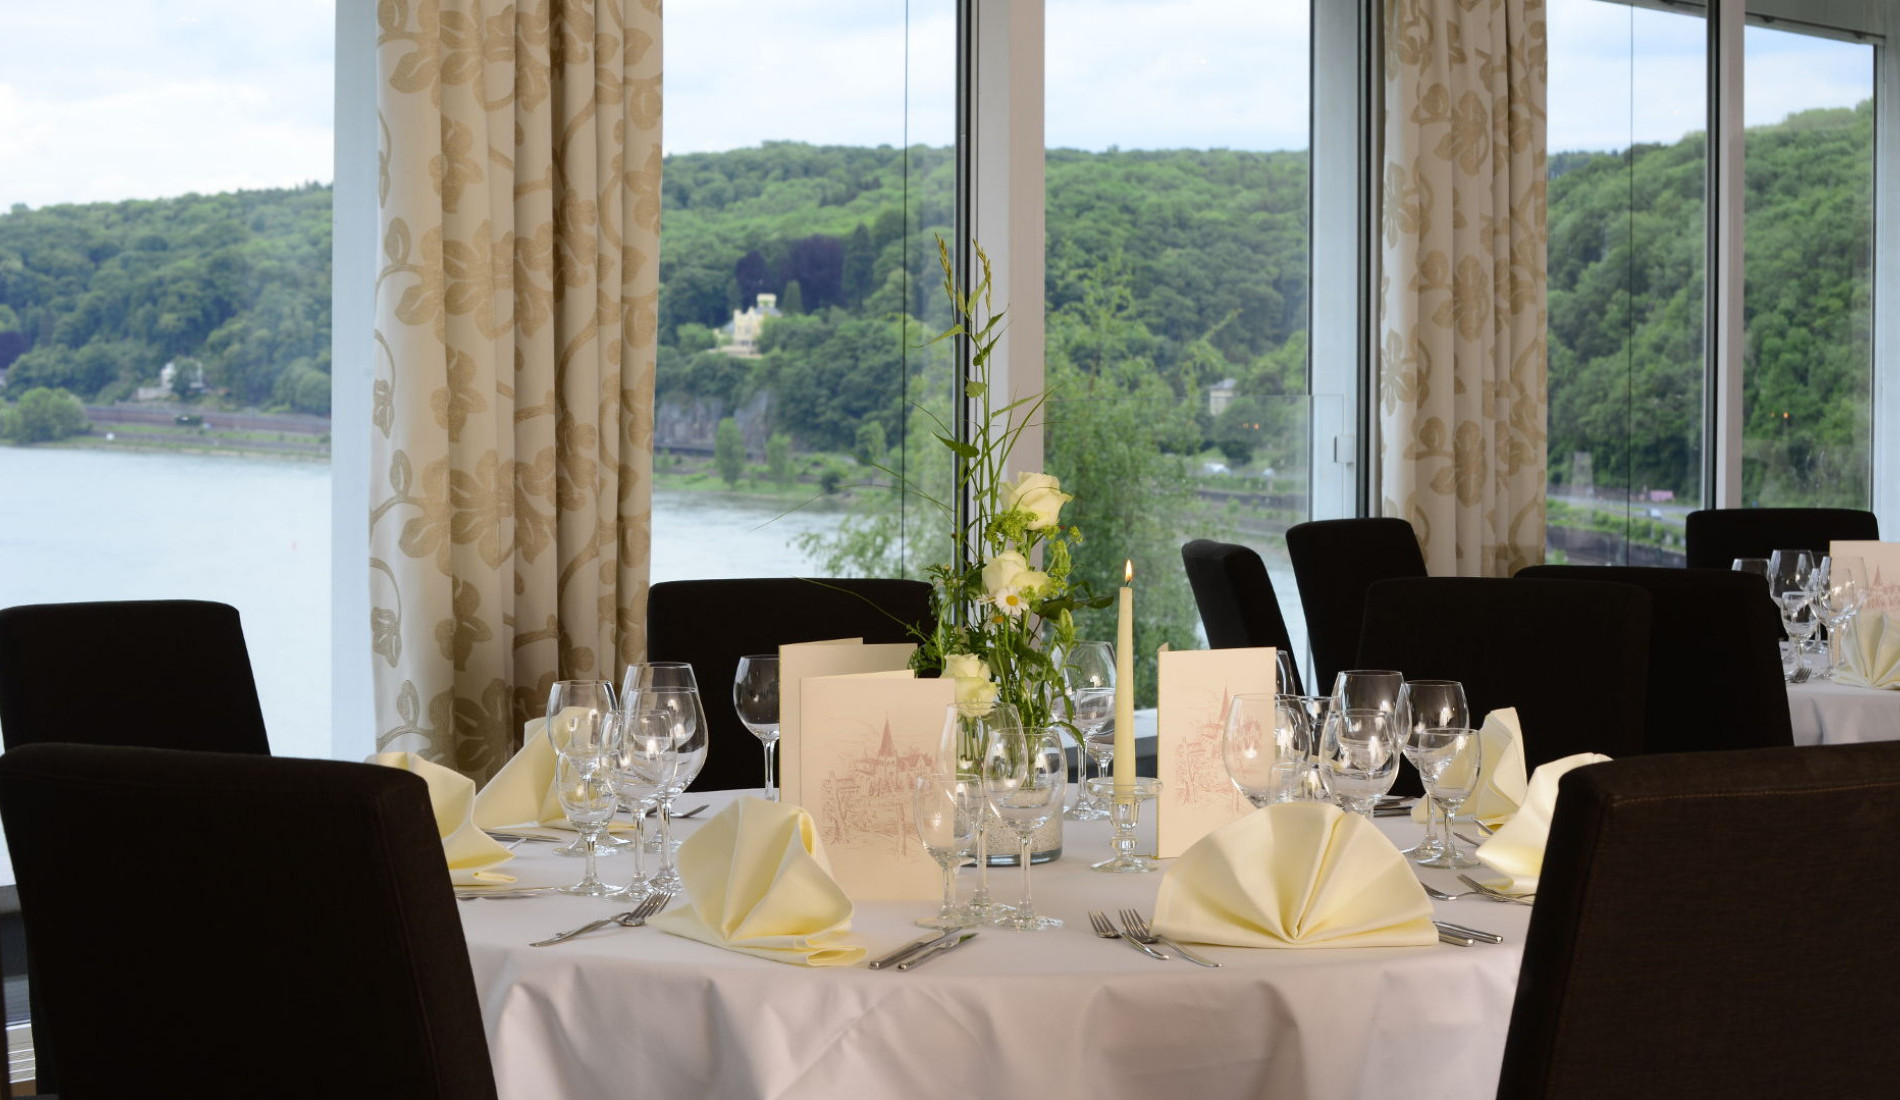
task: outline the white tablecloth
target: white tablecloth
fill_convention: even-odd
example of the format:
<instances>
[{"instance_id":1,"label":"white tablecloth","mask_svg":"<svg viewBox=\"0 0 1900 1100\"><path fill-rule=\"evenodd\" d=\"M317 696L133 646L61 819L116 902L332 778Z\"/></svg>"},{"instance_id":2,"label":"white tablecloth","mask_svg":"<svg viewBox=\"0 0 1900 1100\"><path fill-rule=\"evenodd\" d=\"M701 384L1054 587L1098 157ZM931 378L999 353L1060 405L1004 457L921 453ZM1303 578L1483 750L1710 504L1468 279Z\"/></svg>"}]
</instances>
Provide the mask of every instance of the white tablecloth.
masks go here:
<instances>
[{"instance_id":1,"label":"white tablecloth","mask_svg":"<svg viewBox=\"0 0 1900 1100\"><path fill-rule=\"evenodd\" d=\"M1841 744L1900 739L1900 690L1884 690L1824 681L1811 681L1788 685L1794 744L1800 745Z\"/></svg>"},{"instance_id":2,"label":"white tablecloth","mask_svg":"<svg viewBox=\"0 0 1900 1100\"><path fill-rule=\"evenodd\" d=\"M1104 824L1068 822L1064 857L1034 869L1037 905L1068 926L1038 935L989 929L961 950L909 973L850 967L809 970L749 957L646 929L613 929L551 948L529 949L527 942L628 907L625 903L561 896L463 902L460 906L502 1097L531 1100L607 1097L812 1098L831 1100L890 1097L1002 1098L1305 1097L1480 1097L1494 1094L1529 908L1473 900L1437 904L1441 918L1505 934L1504 946L1272 951L1207 947L1222 969L1155 961L1089 932L1086 910L1135 906L1152 916L1160 875L1116 876L1091 873L1087 864L1108 854ZM922 934L910 921L934 909L934 902L860 903L853 928L875 957ZM579 876L579 862L550 856L547 845L524 845L508 868L527 884L557 884ZM1016 868L995 868L992 892L1013 901L1021 879ZM1401 819L1384 819L1388 834L1410 843L1419 827ZM632 862L624 856L602 861L603 878L627 876ZM1448 872L1427 871L1433 885L1456 887ZM731 796L712 794L715 810Z\"/></svg>"}]
</instances>

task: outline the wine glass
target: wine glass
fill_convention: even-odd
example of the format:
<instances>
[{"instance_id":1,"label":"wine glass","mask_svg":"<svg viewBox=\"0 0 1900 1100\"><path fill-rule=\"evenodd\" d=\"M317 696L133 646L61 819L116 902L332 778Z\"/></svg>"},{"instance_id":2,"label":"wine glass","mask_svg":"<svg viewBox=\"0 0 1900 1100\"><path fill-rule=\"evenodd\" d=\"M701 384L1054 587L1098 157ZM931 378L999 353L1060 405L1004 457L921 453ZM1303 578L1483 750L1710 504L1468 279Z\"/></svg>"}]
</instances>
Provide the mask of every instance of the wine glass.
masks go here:
<instances>
[{"instance_id":1,"label":"wine glass","mask_svg":"<svg viewBox=\"0 0 1900 1100\"><path fill-rule=\"evenodd\" d=\"M558 888L564 893L585 896L608 896L614 889L599 881L596 874L596 840L607 827L617 808L617 798L612 771L606 755L564 754L557 758L555 785L560 803L570 825L580 833L585 845L584 876L578 884Z\"/></svg>"},{"instance_id":2,"label":"wine glass","mask_svg":"<svg viewBox=\"0 0 1900 1100\"><path fill-rule=\"evenodd\" d=\"M1230 698L1223 726L1223 758L1232 783L1256 808L1296 798L1300 791L1300 773L1304 770L1309 754L1305 743L1306 715L1297 696L1239 693Z\"/></svg>"},{"instance_id":3,"label":"wine glass","mask_svg":"<svg viewBox=\"0 0 1900 1100\"><path fill-rule=\"evenodd\" d=\"M1732 571L1741 572L1759 576L1766 580L1769 575L1769 559L1765 558L1743 557L1733 559L1731 567Z\"/></svg>"},{"instance_id":4,"label":"wine glass","mask_svg":"<svg viewBox=\"0 0 1900 1100\"><path fill-rule=\"evenodd\" d=\"M1320 745L1320 776L1327 792L1342 809L1371 818L1374 805L1392 786L1401 752L1400 737L1387 712L1369 708L1341 708L1328 714Z\"/></svg>"},{"instance_id":5,"label":"wine glass","mask_svg":"<svg viewBox=\"0 0 1900 1100\"><path fill-rule=\"evenodd\" d=\"M1828 643L1827 663L1816 675L1823 679L1832 679L1841 658L1843 632L1858 613L1868 597L1865 564L1859 556L1824 557L1815 572L1813 605L1827 629Z\"/></svg>"},{"instance_id":6,"label":"wine glass","mask_svg":"<svg viewBox=\"0 0 1900 1100\"><path fill-rule=\"evenodd\" d=\"M1769 560L1769 575L1770 593L1781 615L1783 628L1788 637L1793 657L1792 667L1785 672L1785 679L1792 683L1805 682L1808 677L1805 654L1806 641L1813 636L1816 624L1810 605L1813 559L1809 551L1794 549L1775 550Z\"/></svg>"},{"instance_id":7,"label":"wine glass","mask_svg":"<svg viewBox=\"0 0 1900 1100\"><path fill-rule=\"evenodd\" d=\"M1064 661L1062 673L1074 724L1082 751L1078 758L1077 799L1065 812L1066 817L1076 820L1092 820L1106 817L1109 811L1087 790L1088 764L1094 761L1098 775L1106 774L1113 750L1112 723L1114 709L1115 663L1112 647L1106 642L1078 642L1071 647ZM1110 734L1106 739L1099 736L1105 728Z\"/></svg>"},{"instance_id":8,"label":"wine glass","mask_svg":"<svg viewBox=\"0 0 1900 1100\"><path fill-rule=\"evenodd\" d=\"M557 756L573 755L598 756L605 752L609 717L616 706L612 684L604 680L557 680L550 689L544 731ZM604 834L591 842L583 835L572 842L554 849L554 855L574 857L592 853L614 855L624 843Z\"/></svg>"},{"instance_id":9,"label":"wine glass","mask_svg":"<svg viewBox=\"0 0 1900 1100\"><path fill-rule=\"evenodd\" d=\"M705 763L708 741L708 730L698 692L692 688L639 688L628 704L630 719L642 736L656 738L660 751L672 753L671 773L658 791L661 866L651 882L655 889L676 893L682 885L673 863L670 829L671 802L689 786Z\"/></svg>"},{"instance_id":10,"label":"wine glass","mask_svg":"<svg viewBox=\"0 0 1900 1100\"><path fill-rule=\"evenodd\" d=\"M1401 672L1388 670L1348 670L1337 673L1333 694L1339 707L1345 709L1374 709L1385 713L1396 730L1405 731L1411 727L1405 677Z\"/></svg>"},{"instance_id":11,"label":"wine glass","mask_svg":"<svg viewBox=\"0 0 1900 1100\"><path fill-rule=\"evenodd\" d=\"M994 730L1020 725L1020 719L1012 705L996 702L984 714L966 714L962 705L948 704L940 739L937 766L939 772L954 774L973 783L980 791L984 757ZM980 808L980 819L971 855L976 863L977 881L966 909L976 923L985 923L1010 909L990 896L988 881L988 825L994 815L986 800Z\"/></svg>"},{"instance_id":12,"label":"wine glass","mask_svg":"<svg viewBox=\"0 0 1900 1100\"><path fill-rule=\"evenodd\" d=\"M1411 680L1406 683L1411 723L1404 733L1407 746L1420 730L1438 728L1467 728L1471 726L1469 709L1461 682L1445 680ZM1427 819L1425 835L1417 845L1403 852L1408 858L1423 865L1438 866L1433 861L1444 855L1443 836L1450 832L1450 822L1445 822L1441 831L1437 817L1441 804L1427 797L1426 804Z\"/></svg>"},{"instance_id":13,"label":"wine glass","mask_svg":"<svg viewBox=\"0 0 1900 1100\"><path fill-rule=\"evenodd\" d=\"M1022 872L1022 897L1015 909L994 919L996 924L1018 931L1040 931L1060 927L1063 921L1035 913L1031 892L1032 836L1058 810L1067 779L1066 757L1055 734L1044 728L1019 726L995 729L984 755L981 785L990 807L1018 837Z\"/></svg>"},{"instance_id":14,"label":"wine glass","mask_svg":"<svg viewBox=\"0 0 1900 1100\"><path fill-rule=\"evenodd\" d=\"M1426 727L1414 730L1405 747L1405 755L1419 772L1429 799L1438 806L1443 824L1438 854L1432 858L1419 861L1422 865L1454 869L1480 866L1479 861L1458 851L1451 825L1452 818L1477 789L1482 766L1482 739L1477 731L1467 728Z\"/></svg>"},{"instance_id":15,"label":"wine glass","mask_svg":"<svg viewBox=\"0 0 1900 1100\"><path fill-rule=\"evenodd\" d=\"M734 708L742 724L762 742L764 754L764 778L765 798L776 802L779 797L774 774L775 759L780 730L779 659L776 654L743 656L737 666L733 687Z\"/></svg>"},{"instance_id":16,"label":"wine glass","mask_svg":"<svg viewBox=\"0 0 1900 1100\"><path fill-rule=\"evenodd\" d=\"M977 923L967 910L956 905L955 871L972 845L983 814L980 784L959 777L952 772L918 777L913 795L913 817L920 841L942 871L944 888L940 911L935 917L919 918L916 923L924 927L943 929L963 927Z\"/></svg>"},{"instance_id":17,"label":"wine glass","mask_svg":"<svg viewBox=\"0 0 1900 1100\"><path fill-rule=\"evenodd\" d=\"M660 793L673 780L680 757L674 749L672 716L661 707L642 712L631 706L616 717L610 761L619 802L632 816L636 836L631 848L636 863L629 884L615 891L615 896L639 901L649 895L654 888L644 869L644 817L658 805Z\"/></svg>"}]
</instances>

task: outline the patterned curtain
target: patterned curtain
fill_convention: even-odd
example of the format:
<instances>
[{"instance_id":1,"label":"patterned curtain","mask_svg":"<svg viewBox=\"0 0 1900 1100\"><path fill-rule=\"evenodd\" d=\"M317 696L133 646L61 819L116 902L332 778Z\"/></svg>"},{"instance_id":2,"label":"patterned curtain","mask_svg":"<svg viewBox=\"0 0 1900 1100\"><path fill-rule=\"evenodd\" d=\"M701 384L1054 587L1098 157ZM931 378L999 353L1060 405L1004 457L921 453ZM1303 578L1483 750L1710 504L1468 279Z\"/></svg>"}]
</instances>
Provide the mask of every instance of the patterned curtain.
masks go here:
<instances>
[{"instance_id":1,"label":"patterned curtain","mask_svg":"<svg viewBox=\"0 0 1900 1100\"><path fill-rule=\"evenodd\" d=\"M1542 560L1545 534L1546 428L1546 44L1543 0L1386 0L1379 368L1379 472L1383 514L1412 522L1432 575L1503 576Z\"/></svg>"},{"instance_id":2,"label":"patterned curtain","mask_svg":"<svg viewBox=\"0 0 1900 1100\"><path fill-rule=\"evenodd\" d=\"M371 513L372 628L379 750L410 750L484 780L509 757L525 719L541 714L556 678L609 677L644 648L661 170L661 17L659 0L379 0L380 255L376 312Z\"/></svg>"}]
</instances>

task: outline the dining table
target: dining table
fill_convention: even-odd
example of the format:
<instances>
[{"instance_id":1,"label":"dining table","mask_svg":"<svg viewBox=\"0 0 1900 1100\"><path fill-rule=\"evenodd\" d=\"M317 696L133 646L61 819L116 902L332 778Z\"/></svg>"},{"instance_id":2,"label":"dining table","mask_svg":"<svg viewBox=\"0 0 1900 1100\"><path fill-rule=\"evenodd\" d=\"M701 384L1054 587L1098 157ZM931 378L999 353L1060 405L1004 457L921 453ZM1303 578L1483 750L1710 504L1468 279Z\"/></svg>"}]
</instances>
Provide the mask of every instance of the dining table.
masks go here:
<instances>
[{"instance_id":1,"label":"dining table","mask_svg":"<svg viewBox=\"0 0 1900 1100\"><path fill-rule=\"evenodd\" d=\"M1830 680L1811 679L1805 682L1787 685L1794 744L1798 746L1849 744L1876 741L1900 740L1900 690L1873 688Z\"/></svg>"},{"instance_id":2,"label":"dining table","mask_svg":"<svg viewBox=\"0 0 1900 1100\"><path fill-rule=\"evenodd\" d=\"M813 968L762 959L643 927L613 927L546 948L529 943L632 907L629 902L552 893L463 901L459 906L501 1097L523 1100L610 1098L1070 1097L1111 1100L1159 1097L1477 1097L1495 1093L1530 906L1473 899L1434 902L1438 918L1501 934L1503 943L1392 948L1195 948L1220 967L1153 958L1091 931L1088 911L1136 908L1151 919L1164 870L1150 874L1102 874L1089 868L1110 853L1106 822L1067 820L1060 858L1032 867L1035 905L1065 925L1039 934L983 927L969 944L907 972L850 965ZM936 911L937 899L856 901L850 935L875 958L927 933L913 922ZM580 861L553 855L551 844L524 843L504 868L525 888L577 881ZM734 800L755 792L687 793L679 805L710 804L706 813L674 825L683 837ZM989 888L1001 902L1016 899L1021 871L992 867ZM1376 821L1400 847L1414 843L1422 827L1405 816ZM601 861L602 878L626 881L634 861L625 855ZM1421 879L1448 892L1463 890L1451 872L1419 868ZM958 876L966 896L977 872L968 866Z\"/></svg>"}]
</instances>

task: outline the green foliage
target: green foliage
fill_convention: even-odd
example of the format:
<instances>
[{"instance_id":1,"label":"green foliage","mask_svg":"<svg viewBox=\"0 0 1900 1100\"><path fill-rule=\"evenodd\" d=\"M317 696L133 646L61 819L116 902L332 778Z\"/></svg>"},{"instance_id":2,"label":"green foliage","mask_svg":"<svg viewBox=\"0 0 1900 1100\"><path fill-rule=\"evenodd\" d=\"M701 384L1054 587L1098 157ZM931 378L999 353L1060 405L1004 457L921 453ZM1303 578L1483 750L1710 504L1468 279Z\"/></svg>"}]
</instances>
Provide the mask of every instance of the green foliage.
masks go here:
<instances>
[{"instance_id":1,"label":"green foliage","mask_svg":"<svg viewBox=\"0 0 1900 1100\"><path fill-rule=\"evenodd\" d=\"M727 417L719 421L716 429L714 463L721 477L729 487L736 487L744 473L746 462L745 444L735 418Z\"/></svg>"},{"instance_id":2,"label":"green foliage","mask_svg":"<svg viewBox=\"0 0 1900 1100\"><path fill-rule=\"evenodd\" d=\"M766 449L767 468L774 483L782 490L790 487L794 476L791 457L791 442L789 437L783 433L774 433L768 439Z\"/></svg>"},{"instance_id":3,"label":"green foliage","mask_svg":"<svg viewBox=\"0 0 1900 1100\"><path fill-rule=\"evenodd\" d=\"M856 435L854 455L862 466L877 466L883 464L887 459L888 444L882 422L872 420L860 425Z\"/></svg>"},{"instance_id":4,"label":"green foliage","mask_svg":"<svg viewBox=\"0 0 1900 1100\"><path fill-rule=\"evenodd\" d=\"M7 436L15 442L28 443L55 441L88 430L83 404L68 391L38 387L25 392L7 419Z\"/></svg>"}]
</instances>

